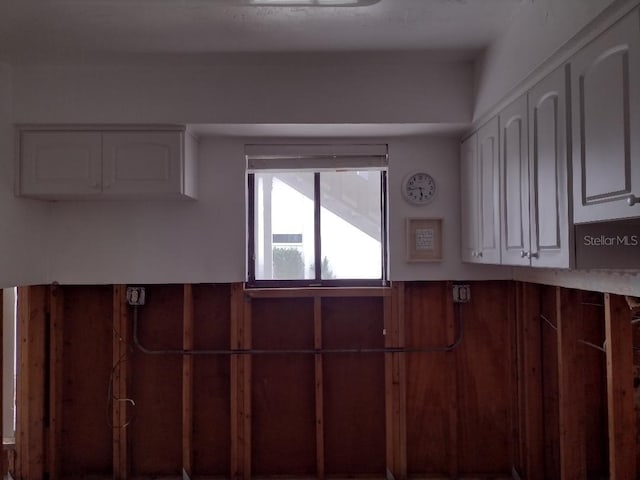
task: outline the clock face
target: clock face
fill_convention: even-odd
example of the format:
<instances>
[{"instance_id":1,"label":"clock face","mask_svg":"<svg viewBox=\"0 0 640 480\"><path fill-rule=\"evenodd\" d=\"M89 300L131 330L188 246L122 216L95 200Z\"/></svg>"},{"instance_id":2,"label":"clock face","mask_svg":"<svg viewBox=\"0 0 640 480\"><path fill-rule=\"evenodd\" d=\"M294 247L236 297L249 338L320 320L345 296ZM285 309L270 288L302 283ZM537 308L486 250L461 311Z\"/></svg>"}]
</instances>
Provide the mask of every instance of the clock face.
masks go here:
<instances>
[{"instance_id":1,"label":"clock face","mask_svg":"<svg viewBox=\"0 0 640 480\"><path fill-rule=\"evenodd\" d=\"M423 205L429 203L435 197L436 191L436 183L432 176L426 173L418 172L410 175L406 178L403 184L403 192L405 199L411 203L418 205Z\"/></svg>"}]
</instances>

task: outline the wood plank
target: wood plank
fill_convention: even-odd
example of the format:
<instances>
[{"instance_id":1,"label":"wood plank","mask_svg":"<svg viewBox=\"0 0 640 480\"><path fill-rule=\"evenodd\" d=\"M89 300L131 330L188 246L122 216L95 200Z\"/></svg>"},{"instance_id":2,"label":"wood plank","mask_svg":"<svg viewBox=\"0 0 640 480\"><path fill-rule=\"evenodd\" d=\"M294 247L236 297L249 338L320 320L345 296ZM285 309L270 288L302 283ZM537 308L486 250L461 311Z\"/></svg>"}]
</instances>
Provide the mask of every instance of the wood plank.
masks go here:
<instances>
[{"instance_id":1,"label":"wood plank","mask_svg":"<svg viewBox=\"0 0 640 480\"><path fill-rule=\"evenodd\" d=\"M416 352L407 354L406 402L407 418L406 425L407 459L407 467L410 477L432 476L437 475L446 476L457 453L453 451L457 429L451 430L452 424L457 425L457 418L452 418L452 411L456 406L457 398L451 396L457 391L455 386L457 372L451 359L457 355L440 352ZM450 324L447 297L445 282L405 282L404 287L404 327L406 331L406 340L408 348L422 348L446 346L454 333Z\"/></svg>"},{"instance_id":2,"label":"wood plank","mask_svg":"<svg viewBox=\"0 0 640 480\"><path fill-rule=\"evenodd\" d=\"M609 446L609 479L614 480L632 479L636 477L636 464L635 460L636 440L636 422L634 405L633 382L633 336L630 311L623 296L607 294L605 296L605 320L608 408Z\"/></svg>"},{"instance_id":3,"label":"wood plank","mask_svg":"<svg viewBox=\"0 0 640 480\"><path fill-rule=\"evenodd\" d=\"M166 354L150 354L137 350L132 354L131 367L131 397L135 402L135 420L129 427L131 447L131 475L135 477L142 475L159 476L182 475L182 446L180 440L182 436L182 355ZM138 321L137 330L139 342L147 349L159 351L168 350L178 350L182 348L183 285L166 284L146 286L146 305L137 308ZM131 309L132 315L136 315L135 307Z\"/></svg>"},{"instance_id":4,"label":"wood plank","mask_svg":"<svg viewBox=\"0 0 640 480\"><path fill-rule=\"evenodd\" d=\"M210 355L198 355L193 358L193 472L194 478L213 477L230 478L230 429L231 425L230 406L230 356ZM192 286L194 313L194 346L195 350L208 349L228 349L230 345L230 303L231 284L198 284Z\"/></svg>"},{"instance_id":5,"label":"wood plank","mask_svg":"<svg viewBox=\"0 0 640 480\"><path fill-rule=\"evenodd\" d=\"M449 400L448 417L448 433L447 438L448 460L448 471L451 478L457 478L459 473L459 454L458 433L459 429L458 420L459 416L458 407L458 394L457 383L454 379L448 382L448 396ZM458 316L462 314L463 304L454 305L452 299L452 292L453 286L452 282L446 282L445 287L446 290L442 292L445 300L444 312L446 325L446 345L453 345L458 337L459 333L459 327ZM446 354L447 372L457 372L457 353L454 351Z\"/></svg>"},{"instance_id":6,"label":"wood plank","mask_svg":"<svg viewBox=\"0 0 640 480\"><path fill-rule=\"evenodd\" d=\"M254 477L289 475L297 477L312 477L317 471L316 422L315 360L313 355L295 355L281 353L252 356L251 399L251 470ZM308 298L289 299L253 299L251 303L252 311L252 345L258 350L312 349L315 342L314 333L315 300Z\"/></svg>"},{"instance_id":7,"label":"wood plank","mask_svg":"<svg viewBox=\"0 0 640 480\"><path fill-rule=\"evenodd\" d=\"M61 286L54 285L49 288L50 320L50 340L49 401L49 420L48 459L49 463L48 467L50 480L58 480L61 475L61 459L60 449L62 438L63 408L62 409L63 396L63 336L64 304L64 292Z\"/></svg>"},{"instance_id":8,"label":"wood plank","mask_svg":"<svg viewBox=\"0 0 640 480\"><path fill-rule=\"evenodd\" d=\"M40 480L44 478L45 462L45 371L47 367L46 348L46 316L48 290L46 286L19 287L18 292L19 326L18 357L20 375L23 379L19 384L20 390L17 410L19 441L17 453L20 465L19 472L21 478L27 478L31 480Z\"/></svg>"},{"instance_id":9,"label":"wood plank","mask_svg":"<svg viewBox=\"0 0 640 480\"><path fill-rule=\"evenodd\" d=\"M321 354L314 355L315 369L315 404L316 426L316 475L319 480L324 480L325 476L324 432L323 369L323 359ZM318 349L322 348L323 343L322 338L322 301L320 296L314 297L314 348Z\"/></svg>"},{"instance_id":10,"label":"wood plank","mask_svg":"<svg viewBox=\"0 0 640 480\"><path fill-rule=\"evenodd\" d=\"M582 402L583 389L582 368L582 347L577 343L581 336L579 320L576 316L580 303L580 294L574 290L556 287L556 314L558 342L559 423L560 435L560 479L565 480L586 480L585 423Z\"/></svg>"},{"instance_id":11,"label":"wood plank","mask_svg":"<svg viewBox=\"0 0 640 480\"><path fill-rule=\"evenodd\" d=\"M327 476L361 474L384 475L386 470L385 451L385 390L384 353L362 354L335 354L323 356L324 390L325 452ZM365 298L322 298L323 347L328 349L349 348L379 348L384 346L383 299Z\"/></svg>"},{"instance_id":12,"label":"wood plank","mask_svg":"<svg viewBox=\"0 0 640 480\"><path fill-rule=\"evenodd\" d=\"M512 440L511 420L513 407L511 366L515 361L511 355L510 323L513 316L507 300L511 282L496 281L471 282L471 301L462 307L462 318L464 325L464 339L456 352L457 356L458 420L459 430L458 445L460 474L506 474L512 471L512 459L510 453L510 444Z\"/></svg>"},{"instance_id":13,"label":"wood plank","mask_svg":"<svg viewBox=\"0 0 640 480\"><path fill-rule=\"evenodd\" d=\"M182 455L183 475L189 478L193 478L193 372L194 360L192 355L184 355L182 359ZM182 318L183 326L183 343L182 348L185 350L194 350L194 317L193 294L192 286L186 283L183 287L183 314Z\"/></svg>"},{"instance_id":14,"label":"wood plank","mask_svg":"<svg viewBox=\"0 0 640 480\"><path fill-rule=\"evenodd\" d=\"M580 291L581 303L576 313L580 321L581 336L579 346L582 356L581 371L589 374L583 374L584 392L582 398L583 411L585 412L585 450L587 478L604 478L608 476L609 466L608 456L607 407L606 362L605 352L595 347L603 348L605 336L604 301L602 293L585 291ZM582 342L587 342L595 346L589 345Z\"/></svg>"},{"instance_id":15,"label":"wood plank","mask_svg":"<svg viewBox=\"0 0 640 480\"><path fill-rule=\"evenodd\" d=\"M542 346L540 311L540 291L538 285L518 283L518 302L517 315L520 328L520 334L522 377L521 388L522 426L523 447L521 452L525 478L532 480L542 480L544 476L544 439L542 373L541 344Z\"/></svg>"},{"instance_id":16,"label":"wood plank","mask_svg":"<svg viewBox=\"0 0 640 480\"><path fill-rule=\"evenodd\" d=\"M559 430L558 355L556 296L556 288L549 286L540 286L540 315L542 371L542 382L543 396L542 400L544 435L544 479L560 479L560 435Z\"/></svg>"},{"instance_id":17,"label":"wood plank","mask_svg":"<svg viewBox=\"0 0 640 480\"><path fill-rule=\"evenodd\" d=\"M113 473L113 436L112 419L114 399L113 355L113 287L103 286L55 286L63 296L63 312L59 315L63 320L62 342L61 389L60 435L57 447L60 458L60 476L66 478L82 475L103 475ZM53 325L55 315L54 300L51 304L52 342L55 335Z\"/></svg>"},{"instance_id":18,"label":"wood plank","mask_svg":"<svg viewBox=\"0 0 640 480\"><path fill-rule=\"evenodd\" d=\"M124 426L129 422L129 411L128 402L120 400L128 398L128 369L130 333L127 311L126 292L126 286L119 284L113 286L112 309L113 338L112 345L112 403L113 471L113 475L116 480L127 480L129 476L130 464L128 442L128 428Z\"/></svg>"}]
</instances>

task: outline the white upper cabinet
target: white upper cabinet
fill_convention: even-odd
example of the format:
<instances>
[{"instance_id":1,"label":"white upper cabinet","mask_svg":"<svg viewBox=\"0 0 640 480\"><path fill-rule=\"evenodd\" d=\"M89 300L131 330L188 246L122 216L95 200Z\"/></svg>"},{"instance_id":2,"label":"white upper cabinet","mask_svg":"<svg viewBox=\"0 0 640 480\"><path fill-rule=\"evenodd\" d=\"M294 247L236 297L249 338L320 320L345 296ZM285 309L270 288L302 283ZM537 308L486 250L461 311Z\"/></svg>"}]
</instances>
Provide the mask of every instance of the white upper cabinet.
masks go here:
<instances>
[{"instance_id":1,"label":"white upper cabinet","mask_svg":"<svg viewBox=\"0 0 640 480\"><path fill-rule=\"evenodd\" d=\"M637 10L624 18L581 50L570 60L571 74L573 133L573 164L574 220L577 223L626 218L640 215L640 204L635 203L640 194L640 18Z\"/></svg>"},{"instance_id":2,"label":"white upper cabinet","mask_svg":"<svg viewBox=\"0 0 640 480\"><path fill-rule=\"evenodd\" d=\"M499 115L500 135L502 140L500 162L500 210L502 242L502 263L513 265L530 265L530 256L529 201L529 176L527 95L521 97L503 110Z\"/></svg>"},{"instance_id":3,"label":"white upper cabinet","mask_svg":"<svg viewBox=\"0 0 640 480\"><path fill-rule=\"evenodd\" d=\"M45 126L30 130L25 128L19 132L20 150L17 195L53 200L78 199L157 198L186 197L195 197L195 185L196 155L195 140L183 130L141 131L75 131L69 130L47 131Z\"/></svg>"},{"instance_id":4,"label":"white upper cabinet","mask_svg":"<svg viewBox=\"0 0 640 480\"><path fill-rule=\"evenodd\" d=\"M474 134L463 142L461 147L461 231L462 261L469 262L475 262L477 257L479 241L477 224L479 216L478 187L478 178L476 170L477 164L477 134Z\"/></svg>"},{"instance_id":5,"label":"white upper cabinet","mask_svg":"<svg viewBox=\"0 0 640 480\"><path fill-rule=\"evenodd\" d=\"M46 196L55 191L71 196L92 196L101 194L101 168L102 146L100 133L90 132L21 132L21 154L19 168L20 183L19 188L22 194L34 196Z\"/></svg>"},{"instance_id":6,"label":"white upper cabinet","mask_svg":"<svg viewBox=\"0 0 640 480\"><path fill-rule=\"evenodd\" d=\"M478 130L478 156L477 173L479 180L479 203L478 226L479 248L477 254L478 262L499 264L501 260L500 255L500 223L499 200L499 153L500 149L499 134L499 119L495 117Z\"/></svg>"},{"instance_id":7,"label":"white upper cabinet","mask_svg":"<svg viewBox=\"0 0 640 480\"><path fill-rule=\"evenodd\" d=\"M482 127L462 144L461 155L461 183L462 257L463 261L478 263L500 263L499 199L499 139L498 118L496 117Z\"/></svg>"},{"instance_id":8,"label":"white upper cabinet","mask_svg":"<svg viewBox=\"0 0 640 480\"><path fill-rule=\"evenodd\" d=\"M125 195L150 194L169 194L182 191L183 173L181 158L181 151L182 139L181 135L167 135L165 131L160 133L140 132L103 133L103 161L102 166L103 190L110 193Z\"/></svg>"},{"instance_id":9,"label":"white upper cabinet","mask_svg":"<svg viewBox=\"0 0 640 480\"><path fill-rule=\"evenodd\" d=\"M530 197L530 247L526 255L531 259L531 265L545 267L569 268L573 265L572 230L568 174L570 161L568 153L567 105L568 101L567 88L567 72L565 68L559 68L536 85L529 93L529 175Z\"/></svg>"},{"instance_id":10,"label":"white upper cabinet","mask_svg":"<svg viewBox=\"0 0 640 480\"><path fill-rule=\"evenodd\" d=\"M567 102L566 87L567 79L564 67L560 68L549 75L528 92L503 110L499 115L501 128L500 193L502 264L512 265L569 268L571 264L570 228L568 200L567 175L569 160L567 153Z\"/></svg>"}]
</instances>

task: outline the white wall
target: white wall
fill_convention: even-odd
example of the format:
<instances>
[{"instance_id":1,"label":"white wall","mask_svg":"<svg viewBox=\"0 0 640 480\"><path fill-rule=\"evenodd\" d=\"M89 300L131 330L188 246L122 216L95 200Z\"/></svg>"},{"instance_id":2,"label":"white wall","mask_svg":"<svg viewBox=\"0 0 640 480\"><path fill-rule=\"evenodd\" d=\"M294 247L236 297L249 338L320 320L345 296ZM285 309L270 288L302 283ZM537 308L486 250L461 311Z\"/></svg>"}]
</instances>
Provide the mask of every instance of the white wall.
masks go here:
<instances>
[{"instance_id":1,"label":"white wall","mask_svg":"<svg viewBox=\"0 0 640 480\"><path fill-rule=\"evenodd\" d=\"M292 143L292 139L220 137L208 137L200 140L199 190L200 196L197 201L137 202L57 202L51 206L51 226L49 233L50 280L62 283L155 283L240 282L245 280L246 244L245 170L244 145L248 143ZM389 191L390 276L392 280L502 278L510 277L511 269L462 265L459 260L458 141L452 138L436 137L400 137L374 140L389 142L390 154ZM405 264L404 240L405 234L404 219L408 216L435 216L444 218L445 261L433 264ZM435 201L427 207L412 207L401 198L400 186L405 174L420 168L426 169L437 178L440 191ZM345 141L366 142L372 139L328 140L328 142Z\"/></svg>"},{"instance_id":2,"label":"white wall","mask_svg":"<svg viewBox=\"0 0 640 480\"><path fill-rule=\"evenodd\" d=\"M245 280L245 187L244 142L237 139L214 138L200 142L200 159L198 181L199 200L195 201L171 201L57 202L51 206L52 227L50 231L50 268L48 281L66 283L158 283L239 282Z\"/></svg>"},{"instance_id":3,"label":"white wall","mask_svg":"<svg viewBox=\"0 0 640 480\"><path fill-rule=\"evenodd\" d=\"M5 287L23 284L37 283L44 280L47 267L44 249L46 242L47 205L39 202L17 200L14 196L14 132L12 118L12 72L9 66L0 64L0 233L0 287Z\"/></svg>"},{"instance_id":4,"label":"white wall","mask_svg":"<svg viewBox=\"0 0 640 480\"><path fill-rule=\"evenodd\" d=\"M559 48L567 42L608 6L615 3L632 3L628 1L602 0L533 0L522 2L513 18L500 38L492 44L478 68L475 105L473 114L474 120L485 114Z\"/></svg>"},{"instance_id":5,"label":"white wall","mask_svg":"<svg viewBox=\"0 0 640 480\"><path fill-rule=\"evenodd\" d=\"M462 123L470 121L472 101L472 69L469 63L426 63L417 55L380 55L319 55L313 62L302 56L253 56L221 59L216 65L179 64L77 66L23 65L14 66L13 121L17 123ZM262 140L227 137L203 138L200 144L199 199L194 202L62 202L37 204L49 216L44 225L46 272L37 281L68 283L116 283L233 282L245 280L245 208L244 143ZM390 193L391 279L475 278L486 274L503 277L507 270L462 266L457 259L459 250L458 157L456 139L434 138L396 138L391 140ZM435 215L445 217L445 261L441 264L407 265L404 261L404 217ZM438 199L424 210L406 205L400 195L400 183L407 172L420 167L428 168L439 179L441 188ZM34 203L20 198L14 201L13 212ZM292 139L270 139L266 141L292 143ZM362 141L378 142L386 139L373 138Z\"/></svg>"},{"instance_id":6,"label":"white wall","mask_svg":"<svg viewBox=\"0 0 640 480\"><path fill-rule=\"evenodd\" d=\"M467 123L471 119L473 71L470 63L428 63L419 55L393 55L385 54L360 56L343 54L331 56L293 55L241 56L234 60L225 57L215 64L192 64L96 66L15 66L14 119L20 123L94 122L236 123Z\"/></svg>"},{"instance_id":7,"label":"white wall","mask_svg":"<svg viewBox=\"0 0 640 480\"><path fill-rule=\"evenodd\" d=\"M501 278L510 278L511 269L507 267L484 266L463 264L460 258L461 245L460 208L459 142L455 138L439 137L410 137L390 140L389 145L389 229L390 279L395 280L453 280ZM443 218L443 261L431 263L406 263L405 220L409 217ZM419 170L431 173L437 183L437 196L431 203L425 206L413 206L404 201L401 192L401 183L408 174Z\"/></svg>"}]
</instances>

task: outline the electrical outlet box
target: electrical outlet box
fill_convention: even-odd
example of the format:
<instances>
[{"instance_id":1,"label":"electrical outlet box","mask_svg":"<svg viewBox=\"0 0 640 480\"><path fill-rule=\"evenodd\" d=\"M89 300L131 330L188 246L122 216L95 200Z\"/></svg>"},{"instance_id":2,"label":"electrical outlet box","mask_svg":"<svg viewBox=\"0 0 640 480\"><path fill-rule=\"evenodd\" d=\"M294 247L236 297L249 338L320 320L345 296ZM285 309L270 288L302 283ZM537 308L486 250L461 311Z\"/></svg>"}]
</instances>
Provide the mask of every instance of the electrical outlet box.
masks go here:
<instances>
[{"instance_id":1,"label":"electrical outlet box","mask_svg":"<svg viewBox=\"0 0 640 480\"><path fill-rule=\"evenodd\" d=\"M466 303L470 301L470 285L453 285L453 299L454 303Z\"/></svg>"},{"instance_id":2,"label":"electrical outlet box","mask_svg":"<svg viewBox=\"0 0 640 480\"><path fill-rule=\"evenodd\" d=\"M134 306L139 306L145 304L145 287L127 287L126 295L128 304Z\"/></svg>"}]
</instances>

